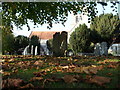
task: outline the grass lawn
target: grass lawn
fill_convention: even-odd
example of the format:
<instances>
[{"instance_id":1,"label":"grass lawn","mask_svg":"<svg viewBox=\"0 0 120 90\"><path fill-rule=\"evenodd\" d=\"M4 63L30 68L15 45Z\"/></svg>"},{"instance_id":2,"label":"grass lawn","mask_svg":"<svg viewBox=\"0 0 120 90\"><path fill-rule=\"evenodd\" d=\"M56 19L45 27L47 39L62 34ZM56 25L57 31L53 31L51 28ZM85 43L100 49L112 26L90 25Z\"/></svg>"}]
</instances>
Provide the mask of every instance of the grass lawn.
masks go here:
<instances>
[{"instance_id":1,"label":"grass lawn","mask_svg":"<svg viewBox=\"0 0 120 90\"><path fill-rule=\"evenodd\" d=\"M107 56L95 57L96 56L88 57L82 57L78 56L74 57L59 57L39 56L29 56L31 55L26 56L20 55L22 56L16 56L12 55L4 56L3 54L2 58L3 58L1 63L2 65L2 71L1 71L3 82L3 88L12 88L10 89L17 88L15 89L31 88L35 89L40 88L120 88L120 57L115 57L111 56L105 57ZM15 80L15 79L20 79L16 81ZM11 84L12 82L12 86Z\"/></svg>"}]
</instances>

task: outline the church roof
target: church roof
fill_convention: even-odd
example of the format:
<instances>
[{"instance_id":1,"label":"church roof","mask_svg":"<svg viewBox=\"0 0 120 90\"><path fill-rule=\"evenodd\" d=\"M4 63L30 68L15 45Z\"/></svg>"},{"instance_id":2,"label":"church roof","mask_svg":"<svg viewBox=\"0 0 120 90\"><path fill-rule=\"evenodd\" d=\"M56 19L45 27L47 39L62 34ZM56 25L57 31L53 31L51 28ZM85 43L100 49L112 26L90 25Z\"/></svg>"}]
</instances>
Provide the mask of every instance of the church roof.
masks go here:
<instances>
[{"instance_id":1,"label":"church roof","mask_svg":"<svg viewBox=\"0 0 120 90\"><path fill-rule=\"evenodd\" d=\"M35 35L39 37L39 39L47 40L52 39L54 34L57 32L63 32L61 31L32 31L30 35L29 36L30 39L33 35Z\"/></svg>"}]
</instances>

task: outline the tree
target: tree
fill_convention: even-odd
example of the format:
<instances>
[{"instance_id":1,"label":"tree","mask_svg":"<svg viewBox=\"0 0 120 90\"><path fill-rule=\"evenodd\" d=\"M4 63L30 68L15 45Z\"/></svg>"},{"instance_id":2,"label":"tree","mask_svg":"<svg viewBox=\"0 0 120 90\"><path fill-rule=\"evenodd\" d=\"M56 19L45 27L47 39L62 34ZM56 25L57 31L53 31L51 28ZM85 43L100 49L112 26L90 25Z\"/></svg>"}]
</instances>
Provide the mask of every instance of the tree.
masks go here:
<instances>
[{"instance_id":1,"label":"tree","mask_svg":"<svg viewBox=\"0 0 120 90\"><path fill-rule=\"evenodd\" d=\"M53 56L59 57L60 56L65 56L67 48L67 32L63 31L60 33L61 32L56 32L53 36L52 46L54 46L52 48L53 52Z\"/></svg>"},{"instance_id":2,"label":"tree","mask_svg":"<svg viewBox=\"0 0 120 90\"><path fill-rule=\"evenodd\" d=\"M47 40L47 47L51 54L53 52L53 48L52 50L53 46L52 44L53 40L54 39L49 39L51 40Z\"/></svg>"},{"instance_id":3,"label":"tree","mask_svg":"<svg viewBox=\"0 0 120 90\"><path fill-rule=\"evenodd\" d=\"M98 42L103 42L104 41L108 43L109 46L113 41L113 38L115 38L119 36L120 32L120 21L118 16L117 15L109 14L104 14L106 15L101 14L101 15L94 18L94 21L92 21L90 26L91 30L95 31L93 30L97 31L98 35L101 37Z\"/></svg>"},{"instance_id":4,"label":"tree","mask_svg":"<svg viewBox=\"0 0 120 90\"><path fill-rule=\"evenodd\" d=\"M27 36L17 35L19 36L15 37L14 42L14 51L18 52L16 53L18 54L22 54L20 50L23 49L28 45L29 45L29 38L25 37Z\"/></svg>"},{"instance_id":5,"label":"tree","mask_svg":"<svg viewBox=\"0 0 120 90\"><path fill-rule=\"evenodd\" d=\"M85 24L82 25L79 25L79 28L78 26L72 34L71 33L70 40L70 45L76 55L78 52L89 52L89 47L91 42L90 37L90 31L91 33L90 28L89 30Z\"/></svg>"},{"instance_id":6,"label":"tree","mask_svg":"<svg viewBox=\"0 0 120 90\"><path fill-rule=\"evenodd\" d=\"M9 54L13 53L14 49L14 36L11 31L10 29L12 28L9 27L2 27L2 54L4 54L8 52L9 52Z\"/></svg>"},{"instance_id":7,"label":"tree","mask_svg":"<svg viewBox=\"0 0 120 90\"><path fill-rule=\"evenodd\" d=\"M35 25L38 24L42 25L46 23L49 24L48 28L51 28L53 23L62 23L64 26L65 21L67 20L68 12L74 12L72 13L77 14L78 11L84 12L88 12L89 20L93 20L97 13L96 6L96 2L10 2L3 2L2 5L2 19L3 25L7 26L8 25L12 27L13 27L13 22L17 27L21 28L22 26L27 24L28 28L29 31L30 29L30 28L28 24L28 20L29 20L33 21ZM103 5L103 7L107 5L107 3L102 2L97 2L102 5ZM114 2L113 5L114 6L119 2ZM116 7L115 8L117 11Z\"/></svg>"}]
</instances>

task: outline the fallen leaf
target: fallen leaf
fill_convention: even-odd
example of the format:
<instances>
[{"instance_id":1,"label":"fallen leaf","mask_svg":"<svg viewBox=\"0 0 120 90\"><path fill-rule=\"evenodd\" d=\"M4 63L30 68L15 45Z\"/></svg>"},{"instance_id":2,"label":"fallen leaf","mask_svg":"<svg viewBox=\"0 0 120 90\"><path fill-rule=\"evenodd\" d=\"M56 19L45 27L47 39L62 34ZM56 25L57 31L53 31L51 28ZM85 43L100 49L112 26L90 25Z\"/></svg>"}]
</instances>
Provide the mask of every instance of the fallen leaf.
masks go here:
<instances>
[{"instance_id":1,"label":"fallen leaf","mask_svg":"<svg viewBox=\"0 0 120 90\"><path fill-rule=\"evenodd\" d=\"M15 87L19 87L25 82L23 80L19 79L5 79L7 80L3 80L2 83L2 88L8 88Z\"/></svg>"},{"instance_id":2,"label":"fallen leaf","mask_svg":"<svg viewBox=\"0 0 120 90\"><path fill-rule=\"evenodd\" d=\"M28 89L34 88L34 85L30 83L24 86L20 87L20 89L27 89L30 88Z\"/></svg>"},{"instance_id":3,"label":"fallen leaf","mask_svg":"<svg viewBox=\"0 0 120 90\"><path fill-rule=\"evenodd\" d=\"M83 71L82 67L76 67L75 69L74 67L74 72L79 73L83 73Z\"/></svg>"},{"instance_id":4,"label":"fallen leaf","mask_svg":"<svg viewBox=\"0 0 120 90\"><path fill-rule=\"evenodd\" d=\"M79 81L84 81L83 77L80 75L74 75L74 78L78 80Z\"/></svg>"},{"instance_id":5,"label":"fallen leaf","mask_svg":"<svg viewBox=\"0 0 120 90\"><path fill-rule=\"evenodd\" d=\"M114 74L110 73L107 73L107 75L112 76Z\"/></svg>"},{"instance_id":6,"label":"fallen leaf","mask_svg":"<svg viewBox=\"0 0 120 90\"><path fill-rule=\"evenodd\" d=\"M62 79L67 83L71 83L75 81L77 81L77 79L76 79L71 75L65 75Z\"/></svg>"},{"instance_id":7,"label":"fallen leaf","mask_svg":"<svg viewBox=\"0 0 120 90\"><path fill-rule=\"evenodd\" d=\"M8 72L3 72L3 75L5 76L9 75L8 76L12 73Z\"/></svg>"},{"instance_id":8,"label":"fallen leaf","mask_svg":"<svg viewBox=\"0 0 120 90\"><path fill-rule=\"evenodd\" d=\"M46 81L54 82L54 80L49 78L45 80L48 80Z\"/></svg>"},{"instance_id":9,"label":"fallen leaf","mask_svg":"<svg viewBox=\"0 0 120 90\"><path fill-rule=\"evenodd\" d=\"M43 80L43 77L34 77L29 80L30 81L34 81L39 80L37 81Z\"/></svg>"},{"instance_id":10,"label":"fallen leaf","mask_svg":"<svg viewBox=\"0 0 120 90\"><path fill-rule=\"evenodd\" d=\"M62 69L68 69L70 67L66 66L62 66Z\"/></svg>"},{"instance_id":11,"label":"fallen leaf","mask_svg":"<svg viewBox=\"0 0 120 90\"><path fill-rule=\"evenodd\" d=\"M90 67L89 70L90 73L96 74L98 69L95 67Z\"/></svg>"},{"instance_id":12,"label":"fallen leaf","mask_svg":"<svg viewBox=\"0 0 120 90\"><path fill-rule=\"evenodd\" d=\"M91 83L95 83L101 86L102 85L106 83L109 83L111 80L111 78L99 76L95 76L91 78L90 81Z\"/></svg>"},{"instance_id":13,"label":"fallen leaf","mask_svg":"<svg viewBox=\"0 0 120 90\"><path fill-rule=\"evenodd\" d=\"M96 68L97 70L101 70L105 67L102 65L98 66Z\"/></svg>"},{"instance_id":14,"label":"fallen leaf","mask_svg":"<svg viewBox=\"0 0 120 90\"><path fill-rule=\"evenodd\" d=\"M48 74L44 71L40 71L42 72L33 72L33 73L36 77L40 77L45 75Z\"/></svg>"},{"instance_id":15,"label":"fallen leaf","mask_svg":"<svg viewBox=\"0 0 120 90\"><path fill-rule=\"evenodd\" d=\"M72 64L72 65L69 66L69 68L75 68L76 66Z\"/></svg>"},{"instance_id":16,"label":"fallen leaf","mask_svg":"<svg viewBox=\"0 0 120 90\"><path fill-rule=\"evenodd\" d=\"M78 59L74 59L74 62L78 61Z\"/></svg>"},{"instance_id":17,"label":"fallen leaf","mask_svg":"<svg viewBox=\"0 0 120 90\"><path fill-rule=\"evenodd\" d=\"M90 75L86 75L86 79L88 80L93 76Z\"/></svg>"},{"instance_id":18,"label":"fallen leaf","mask_svg":"<svg viewBox=\"0 0 120 90\"><path fill-rule=\"evenodd\" d=\"M35 61L34 65L37 66L38 66L42 67L43 65L43 61L39 60L40 61Z\"/></svg>"},{"instance_id":19,"label":"fallen leaf","mask_svg":"<svg viewBox=\"0 0 120 90\"><path fill-rule=\"evenodd\" d=\"M83 72L87 73L85 74L90 74L89 69L89 67L83 67L82 70L83 68Z\"/></svg>"},{"instance_id":20,"label":"fallen leaf","mask_svg":"<svg viewBox=\"0 0 120 90\"><path fill-rule=\"evenodd\" d=\"M90 65L93 67L98 67L95 65Z\"/></svg>"},{"instance_id":21,"label":"fallen leaf","mask_svg":"<svg viewBox=\"0 0 120 90\"><path fill-rule=\"evenodd\" d=\"M116 66L111 64L110 64L106 67L111 68L116 68Z\"/></svg>"}]
</instances>

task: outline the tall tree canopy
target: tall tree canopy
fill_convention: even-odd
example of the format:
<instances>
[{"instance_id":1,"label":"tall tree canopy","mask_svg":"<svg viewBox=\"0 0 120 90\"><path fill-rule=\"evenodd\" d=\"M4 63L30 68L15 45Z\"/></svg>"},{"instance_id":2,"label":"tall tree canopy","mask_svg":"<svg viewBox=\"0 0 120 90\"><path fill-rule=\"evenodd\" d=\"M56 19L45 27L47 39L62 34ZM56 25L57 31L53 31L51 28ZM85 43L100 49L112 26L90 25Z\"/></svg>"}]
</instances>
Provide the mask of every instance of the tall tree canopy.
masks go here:
<instances>
[{"instance_id":1,"label":"tall tree canopy","mask_svg":"<svg viewBox=\"0 0 120 90\"><path fill-rule=\"evenodd\" d=\"M4 54L8 52L11 53L14 51L14 36L11 31L11 28L9 27L2 27L2 54Z\"/></svg>"},{"instance_id":2,"label":"tall tree canopy","mask_svg":"<svg viewBox=\"0 0 120 90\"><path fill-rule=\"evenodd\" d=\"M67 20L68 12L74 12L72 13L77 14L78 11L84 12L88 12L89 20L92 20L95 16L97 13L96 7L96 3L94 2L3 2L2 5L2 11L3 9L2 15L3 25L8 26L8 25L12 27L13 27L13 22L17 27L22 28L20 27L27 24L28 30L30 29L29 25L28 24L28 20L29 20L33 21L35 25L38 24L42 25L46 23L50 24L49 25L48 28L51 28L53 23L55 22L56 23L62 23L64 26L64 22ZM108 5L107 4L103 2L97 2L104 6Z\"/></svg>"},{"instance_id":3,"label":"tall tree canopy","mask_svg":"<svg viewBox=\"0 0 120 90\"><path fill-rule=\"evenodd\" d=\"M101 38L97 40L100 40L97 42L101 42L104 41L108 42L109 46L113 41L113 39L118 37L120 33L120 21L118 16L117 15L109 14L104 14L106 15L101 14L100 16L95 17L93 22L92 22L90 26L91 30L93 30L97 31Z\"/></svg>"},{"instance_id":4,"label":"tall tree canopy","mask_svg":"<svg viewBox=\"0 0 120 90\"><path fill-rule=\"evenodd\" d=\"M14 51L18 52L17 53L17 54L21 54L19 51L19 50L24 49L28 44L29 46L29 38L25 37L27 36L17 35L19 36L15 37L14 42Z\"/></svg>"},{"instance_id":5,"label":"tall tree canopy","mask_svg":"<svg viewBox=\"0 0 120 90\"><path fill-rule=\"evenodd\" d=\"M70 45L73 50L75 53L75 54L81 52L89 52L89 47L91 43L90 36L90 32L91 34L90 28L89 30L85 24L81 25L79 25L79 28L78 26L72 34L71 33L70 41Z\"/></svg>"}]
</instances>

